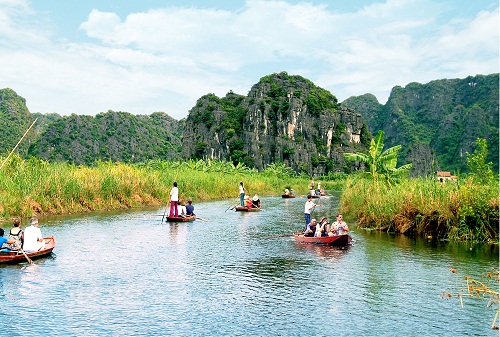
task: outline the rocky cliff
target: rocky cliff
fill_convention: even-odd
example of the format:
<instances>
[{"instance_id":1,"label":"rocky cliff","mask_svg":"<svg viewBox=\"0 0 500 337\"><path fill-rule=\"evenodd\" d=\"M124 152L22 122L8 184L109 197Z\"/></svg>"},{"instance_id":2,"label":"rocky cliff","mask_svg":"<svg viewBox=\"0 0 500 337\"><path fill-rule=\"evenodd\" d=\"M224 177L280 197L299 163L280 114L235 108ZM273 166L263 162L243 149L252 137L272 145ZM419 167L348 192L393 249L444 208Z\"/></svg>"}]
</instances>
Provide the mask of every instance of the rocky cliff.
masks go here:
<instances>
[{"instance_id":1,"label":"rocky cliff","mask_svg":"<svg viewBox=\"0 0 500 337\"><path fill-rule=\"evenodd\" d=\"M342 102L342 106L349 107L361 113L366 120L370 131L374 134L379 130L384 130L386 147L402 144L400 163L413 162L413 175L430 175L439 170L459 172L467 171L466 154L474 152L474 143L478 137L487 140L489 147L488 161L494 162L494 168L498 173L499 115L499 74L470 76L463 79L445 79L432 81L426 84L411 83L403 87L397 86L392 89L389 99L385 105L380 104L373 95L369 94L350 98Z\"/></svg>"},{"instance_id":2,"label":"rocky cliff","mask_svg":"<svg viewBox=\"0 0 500 337\"><path fill-rule=\"evenodd\" d=\"M183 137L183 157L190 158L228 160L261 170L271 163L279 161L299 172L313 176L352 169L346 162L342 153L364 150L369 142L370 135L361 115L352 109L338 106L336 97L301 76L292 76L283 72L264 77L254 85L246 96L236 94L232 92L221 98L211 94L201 97L190 111L186 121Z\"/></svg>"}]
</instances>

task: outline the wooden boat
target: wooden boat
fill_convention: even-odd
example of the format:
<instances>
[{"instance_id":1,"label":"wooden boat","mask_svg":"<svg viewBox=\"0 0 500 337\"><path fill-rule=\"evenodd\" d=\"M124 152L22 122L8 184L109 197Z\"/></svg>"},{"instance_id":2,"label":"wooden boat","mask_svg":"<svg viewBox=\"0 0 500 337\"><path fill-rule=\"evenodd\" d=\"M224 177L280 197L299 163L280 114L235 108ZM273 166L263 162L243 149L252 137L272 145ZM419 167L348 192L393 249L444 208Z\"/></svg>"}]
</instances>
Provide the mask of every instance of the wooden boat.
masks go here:
<instances>
[{"instance_id":1,"label":"wooden boat","mask_svg":"<svg viewBox=\"0 0 500 337\"><path fill-rule=\"evenodd\" d=\"M261 210L261 208L249 208L246 206L236 206L235 210L237 211L248 212L256 212Z\"/></svg>"},{"instance_id":2,"label":"wooden boat","mask_svg":"<svg viewBox=\"0 0 500 337\"><path fill-rule=\"evenodd\" d=\"M316 199L316 198L320 198L320 196L318 195L310 195L310 196L311 198ZM309 195L307 196L308 198L309 196Z\"/></svg>"},{"instance_id":3,"label":"wooden boat","mask_svg":"<svg viewBox=\"0 0 500 337\"><path fill-rule=\"evenodd\" d=\"M55 237L52 236L44 238L45 242L45 248L36 252L29 253L25 254L32 260L38 258L46 256L51 254L56 245ZM0 252L0 263L14 263L27 262L26 258L21 251L11 251L9 252Z\"/></svg>"},{"instance_id":4,"label":"wooden boat","mask_svg":"<svg viewBox=\"0 0 500 337\"><path fill-rule=\"evenodd\" d=\"M295 195L291 195L287 194L289 195L284 194L283 193L282 198L295 198Z\"/></svg>"},{"instance_id":5,"label":"wooden boat","mask_svg":"<svg viewBox=\"0 0 500 337\"><path fill-rule=\"evenodd\" d=\"M307 243L323 245L340 246L345 246L349 245L352 239L348 234L337 235L333 236L315 237L304 237L303 233L294 233L294 237L296 242L303 243Z\"/></svg>"},{"instance_id":6,"label":"wooden boat","mask_svg":"<svg viewBox=\"0 0 500 337\"><path fill-rule=\"evenodd\" d=\"M182 217L181 216L175 217L175 216L173 217L167 216L166 219L167 222L190 222L195 220L196 219L196 215L190 215L192 216L188 216Z\"/></svg>"}]
</instances>

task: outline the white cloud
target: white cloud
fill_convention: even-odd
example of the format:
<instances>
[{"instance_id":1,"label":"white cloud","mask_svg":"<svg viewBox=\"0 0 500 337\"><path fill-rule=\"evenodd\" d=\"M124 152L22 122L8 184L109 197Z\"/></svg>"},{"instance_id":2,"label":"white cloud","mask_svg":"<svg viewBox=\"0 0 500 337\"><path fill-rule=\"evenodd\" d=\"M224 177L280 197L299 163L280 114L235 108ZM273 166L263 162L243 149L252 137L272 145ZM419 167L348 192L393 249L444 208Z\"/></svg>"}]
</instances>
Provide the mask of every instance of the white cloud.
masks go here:
<instances>
[{"instance_id":1,"label":"white cloud","mask_svg":"<svg viewBox=\"0 0 500 337\"><path fill-rule=\"evenodd\" d=\"M169 7L135 13L122 17L115 13L91 10L86 21L80 24L80 28L89 38L88 42L68 41L55 36L53 23L31 9L26 1L0 0L0 61L3 66L0 87L10 87L27 99L30 111L93 114L110 109L145 114L162 110L177 118L185 117L198 98L207 93L223 96L230 90L245 95L260 78L273 72L287 71L291 74L298 74L329 90L341 100L369 92L375 94L383 104L392 87L416 81L425 82L435 79L498 72L498 8L483 11L472 17L444 20L448 9L441 3L418 0L391 0L366 6L355 12L339 12L331 5L305 3L291 4L285 1L248 0L243 8L233 11L187 7Z\"/></svg>"}]
</instances>

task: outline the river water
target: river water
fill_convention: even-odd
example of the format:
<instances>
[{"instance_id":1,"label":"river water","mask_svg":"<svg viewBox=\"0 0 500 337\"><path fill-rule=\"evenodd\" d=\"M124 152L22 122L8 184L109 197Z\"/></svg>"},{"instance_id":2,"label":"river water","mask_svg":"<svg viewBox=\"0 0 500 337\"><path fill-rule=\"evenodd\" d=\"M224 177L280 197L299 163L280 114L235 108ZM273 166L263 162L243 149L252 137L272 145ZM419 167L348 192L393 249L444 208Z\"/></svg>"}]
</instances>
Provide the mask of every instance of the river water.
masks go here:
<instances>
[{"instance_id":1,"label":"river water","mask_svg":"<svg viewBox=\"0 0 500 337\"><path fill-rule=\"evenodd\" d=\"M0 265L1 327L10 336L348 336L497 336L498 332L490 329L495 312L493 307L486 308L487 300L465 299L463 309L458 299L442 299L443 291L459 292L464 274L478 278L499 264L498 246L483 245L445 244L362 230L349 223L354 244L346 249L297 244L290 233L303 228L304 198L264 197L262 212L245 213L228 210L233 200L195 204L195 212L202 218L190 223L161 223L163 209L147 209L99 214L46 218L41 220L40 227L44 236L55 235L57 244L52 256L36 260L34 264ZM313 217L327 216L333 222L339 200L339 193L320 200L321 206L314 211ZM456 268L459 273L453 274L449 268Z\"/></svg>"}]
</instances>

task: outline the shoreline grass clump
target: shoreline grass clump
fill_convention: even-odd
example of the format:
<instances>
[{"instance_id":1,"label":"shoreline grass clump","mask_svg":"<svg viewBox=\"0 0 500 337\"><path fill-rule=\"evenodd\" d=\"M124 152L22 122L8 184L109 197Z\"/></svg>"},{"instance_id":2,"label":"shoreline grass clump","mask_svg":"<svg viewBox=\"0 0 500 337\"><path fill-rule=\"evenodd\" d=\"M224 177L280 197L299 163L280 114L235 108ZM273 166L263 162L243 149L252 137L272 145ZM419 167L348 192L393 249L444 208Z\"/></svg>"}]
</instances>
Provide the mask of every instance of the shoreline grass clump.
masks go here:
<instances>
[{"instance_id":1,"label":"shoreline grass clump","mask_svg":"<svg viewBox=\"0 0 500 337\"><path fill-rule=\"evenodd\" d=\"M359 226L362 227L403 234L428 236L449 240L498 243L499 205L499 197L498 186L491 181L487 183L479 183L471 176L465 176L458 181L443 183L431 178L403 179L397 184L390 186L386 184L374 184L372 180L360 178L349 178L346 183L346 188L342 195L341 210L349 216L356 219Z\"/></svg>"}]
</instances>

